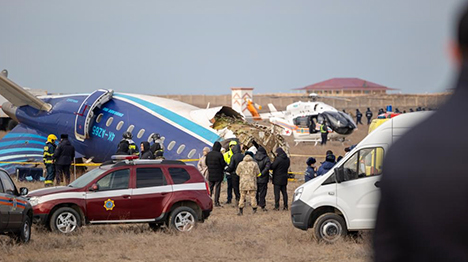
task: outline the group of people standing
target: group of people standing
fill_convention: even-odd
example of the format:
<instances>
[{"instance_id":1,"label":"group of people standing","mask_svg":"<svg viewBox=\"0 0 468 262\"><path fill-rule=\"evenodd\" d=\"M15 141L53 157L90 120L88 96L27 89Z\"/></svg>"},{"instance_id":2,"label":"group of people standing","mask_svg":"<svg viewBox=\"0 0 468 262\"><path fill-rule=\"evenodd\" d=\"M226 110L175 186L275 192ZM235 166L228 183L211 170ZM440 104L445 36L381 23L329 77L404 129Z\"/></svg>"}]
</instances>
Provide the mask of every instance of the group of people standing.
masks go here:
<instances>
[{"instance_id":1,"label":"group of people standing","mask_svg":"<svg viewBox=\"0 0 468 262\"><path fill-rule=\"evenodd\" d=\"M152 143L151 145L148 141L144 141L140 143L140 151L132 139L133 137L132 133L127 131L123 135L123 139L118 143L116 155L132 155L139 156L140 159L164 159L164 149L163 142L161 138L160 134L156 133L151 136Z\"/></svg>"},{"instance_id":2,"label":"group of people standing","mask_svg":"<svg viewBox=\"0 0 468 262\"><path fill-rule=\"evenodd\" d=\"M276 149L276 158L272 163L266 151L262 146L242 152L240 145L234 140L230 141L228 150L223 155L221 152L222 147L219 142L215 142L211 151L207 147L203 150L204 156L202 156L198 164L198 168L209 182L210 192L212 196L214 191L214 202L216 207L221 207L220 200L221 185L225 177L227 182L227 199L226 204L232 203L233 193L238 207L238 215L243 215L243 211L245 204L245 199L247 195L250 197L251 205L255 214L258 205L264 211L266 211L266 198L270 176L270 170L272 170L272 181L274 185L275 203L275 210L279 210L280 192L283 197L283 209L288 210L288 197L287 193L288 173L290 165L290 159L281 147Z\"/></svg>"},{"instance_id":3,"label":"group of people standing","mask_svg":"<svg viewBox=\"0 0 468 262\"><path fill-rule=\"evenodd\" d=\"M54 134L50 134L44 147L43 154L43 161L46 167L45 187L53 186L55 179L56 185L60 185L61 181L65 180L67 186L70 182L70 167L75 157L75 149L68 139L68 135L63 133L60 137L60 142L57 147L56 142L57 138Z\"/></svg>"},{"instance_id":4,"label":"group of people standing","mask_svg":"<svg viewBox=\"0 0 468 262\"><path fill-rule=\"evenodd\" d=\"M312 157L308 158L306 162L307 167L305 173L304 172L305 178L305 182L307 182L310 180L314 179L314 178L325 174L334 167L337 162L342 158L340 156L337 161L335 156L331 150L326 151L326 157L324 163L323 161L317 171L315 164L316 163L316 159Z\"/></svg>"}]
</instances>

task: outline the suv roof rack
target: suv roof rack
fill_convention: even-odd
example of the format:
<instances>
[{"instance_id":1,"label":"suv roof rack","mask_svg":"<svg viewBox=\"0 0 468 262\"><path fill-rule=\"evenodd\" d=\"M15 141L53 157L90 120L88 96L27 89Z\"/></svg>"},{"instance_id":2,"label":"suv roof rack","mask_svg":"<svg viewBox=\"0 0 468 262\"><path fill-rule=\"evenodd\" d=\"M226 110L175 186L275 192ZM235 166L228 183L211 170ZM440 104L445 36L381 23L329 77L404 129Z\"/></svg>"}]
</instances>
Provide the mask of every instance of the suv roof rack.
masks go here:
<instances>
[{"instance_id":1,"label":"suv roof rack","mask_svg":"<svg viewBox=\"0 0 468 262\"><path fill-rule=\"evenodd\" d=\"M161 164L180 165L186 165L184 162L176 160L152 160L148 159L146 160L142 160L138 159L140 160L127 160L115 162L114 163L113 167L129 165L136 165L155 164Z\"/></svg>"}]
</instances>

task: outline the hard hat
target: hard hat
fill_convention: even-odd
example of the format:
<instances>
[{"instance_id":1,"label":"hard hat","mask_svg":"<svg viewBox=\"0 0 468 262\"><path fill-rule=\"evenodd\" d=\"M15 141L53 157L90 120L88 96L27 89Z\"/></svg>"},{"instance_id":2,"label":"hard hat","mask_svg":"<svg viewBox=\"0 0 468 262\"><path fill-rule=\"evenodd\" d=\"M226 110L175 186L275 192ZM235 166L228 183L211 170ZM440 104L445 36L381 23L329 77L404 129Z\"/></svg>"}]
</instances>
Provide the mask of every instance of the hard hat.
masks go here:
<instances>
[{"instance_id":1,"label":"hard hat","mask_svg":"<svg viewBox=\"0 0 468 262\"><path fill-rule=\"evenodd\" d=\"M237 141L233 140L229 142L229 147L234 146L232 145L237 145Z\"/></svg>"},{"instance_id":2,"label":"hard hat","mask_svg":"<svg viewBox=\"0 0 468 262\"><path fill-rule=\"evenodd\" d=\"M53 141L57 140L57 138L54 134L50 134L47 139L49 141L55 140Z\"/></svg>"},{"instance_id":3,"label":"hard hat","mask_svg":"<svg viewBox=\"0 0 468 262\"><path fill-rule=\"evenodd\" d=\"M156 140L161 138L159 133L154 133L152 136L153 140Z\"/></svg>"},{"instance_id":4,"label":"hard hat","mask_svg":"<svg viewBox=\"0 0 468 262\"><path fill-rule=\"evenodd\" d=\"M127 131L123 133L123 138L128 139L132 139L132 137L133 137L131 132Z\"/></svg>"}]
</instances>

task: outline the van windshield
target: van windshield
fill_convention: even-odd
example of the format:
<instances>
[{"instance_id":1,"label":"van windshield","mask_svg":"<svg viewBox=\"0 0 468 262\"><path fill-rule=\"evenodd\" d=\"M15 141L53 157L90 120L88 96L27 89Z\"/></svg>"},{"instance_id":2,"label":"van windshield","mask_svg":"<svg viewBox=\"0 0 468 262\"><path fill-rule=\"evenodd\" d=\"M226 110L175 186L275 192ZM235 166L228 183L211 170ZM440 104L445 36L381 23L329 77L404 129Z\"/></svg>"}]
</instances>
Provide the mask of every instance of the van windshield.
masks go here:
<instances>
[{"instance_id":1,"label":"van windshield","mask_svg":"<svg viewBox=\"0 0 468 262\"><path fill-rule=\"evenodd\" d=\"M68 185L69 187L80 188L84 187L96 178L108 170L110 168L96 168L84 174Z\"/></svg>"}]
</instances>

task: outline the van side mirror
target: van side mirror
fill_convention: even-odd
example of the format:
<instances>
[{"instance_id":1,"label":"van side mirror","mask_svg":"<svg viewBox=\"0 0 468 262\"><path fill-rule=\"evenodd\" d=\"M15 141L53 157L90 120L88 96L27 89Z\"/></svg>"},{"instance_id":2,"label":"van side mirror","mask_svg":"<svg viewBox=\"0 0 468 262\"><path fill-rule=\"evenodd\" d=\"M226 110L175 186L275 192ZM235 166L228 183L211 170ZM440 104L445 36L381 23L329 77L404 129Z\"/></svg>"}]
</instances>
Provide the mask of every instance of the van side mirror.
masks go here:
<instances>
[{"instance_id":1,"label":"van side mirror","mask_svg":"<svg viewBox=\"0 0 468 262\"><path fill-rule=\"evenodd\" d=\"M24 187L21 187L20 190L20 196L26 196L27 195L29 191L28 192L28 188Z\"/></svg>"},{"instance_id":2,"label":"van side mirror","mask_svg":"<svg viewBox=\"0 0 468 262\"><path fill-rule=\"evenodd\" d=\"M344 170L342 166L340 167L338 167L334 169L335 176L337 184L338 183L340 183L344 181Z\"/></svg>"},{"instance_id":3,"label":"van side mirror","mask_svg":"<svg viewBox=\"0 0 468 262\"><path fill-rule=\"evenodd\" d=\"M94 191L92 192L97 191L99 190L99 185L95 183L89 188L89 191Z\"/></svg>"}]
</instances>

